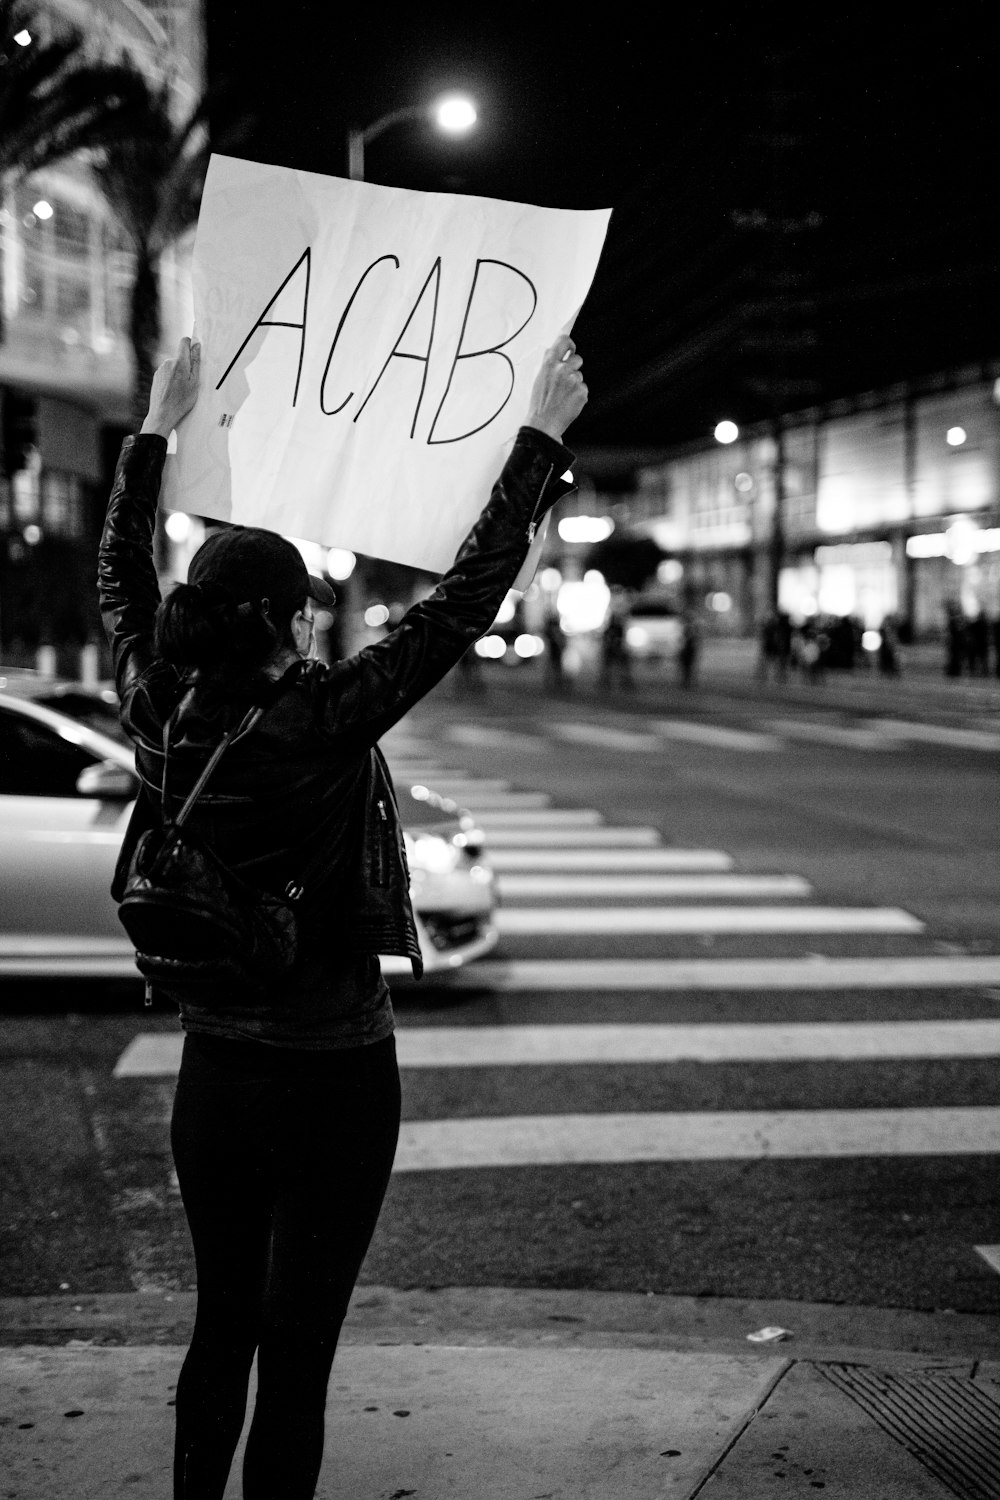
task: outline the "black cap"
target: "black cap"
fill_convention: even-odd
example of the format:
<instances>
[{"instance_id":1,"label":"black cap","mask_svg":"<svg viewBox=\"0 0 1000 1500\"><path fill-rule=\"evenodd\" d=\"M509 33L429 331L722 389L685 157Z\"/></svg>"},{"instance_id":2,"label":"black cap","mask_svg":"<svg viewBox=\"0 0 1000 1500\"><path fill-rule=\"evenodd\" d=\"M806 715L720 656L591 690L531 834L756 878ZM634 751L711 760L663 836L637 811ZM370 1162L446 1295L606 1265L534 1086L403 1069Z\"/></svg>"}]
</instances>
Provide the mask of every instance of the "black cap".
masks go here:
<instances>
[{"instance_id":1,"label":"black cap","mask_svg":"<svg viewBox=\"0 0 1000 1500\"><path fill-rule=\"evenodd\" d=\"M266 529L233 525L218 529L209 535L194 555L188 568L188 582L192 584L213 582L225 587L239 603L268 601L268 613L275 622L285 623L311 598L322 607L333 608L337 595L327 582L309 573L297 548L282 536Z\"/></svg>"}]
</instances>

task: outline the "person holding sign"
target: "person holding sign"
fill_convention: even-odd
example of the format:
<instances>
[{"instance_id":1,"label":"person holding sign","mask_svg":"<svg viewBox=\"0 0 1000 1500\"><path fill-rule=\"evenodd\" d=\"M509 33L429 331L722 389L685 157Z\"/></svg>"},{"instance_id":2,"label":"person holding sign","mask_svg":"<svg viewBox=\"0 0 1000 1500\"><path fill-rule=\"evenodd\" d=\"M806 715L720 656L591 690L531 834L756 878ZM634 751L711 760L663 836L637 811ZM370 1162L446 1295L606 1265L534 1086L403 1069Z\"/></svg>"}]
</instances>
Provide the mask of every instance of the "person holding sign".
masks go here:
<instances>
[{"instance_id":1,"label":"person holding sign","mask_svg":"<svg viewBox=\"0 0 1000 1500\"><path fill-rule=\"evenodd\" d=\"M390 999L376 955L407 954L418 976L421 968L394 792L377 740L448 672L493 621L543 515L568 487L561 477L573 461L562 436L588 400L579 355L565 336L547 352L534 383L528 415L485 507L438 586L377 643L331 666L313 659L313 605L331 603L330 586L309 576L295 548L274 532L236 525L211 534L192 560L187 581L160 602L151 545L167 439L195 405L199 390L200 347L189 340L156 373L143 429L123 444L100 549L99 591L125 727L133 740L142 787L126 837L113 893L119 898L139 838L157 825L165 777L172 801L186 797L225 735L240 726L186 824L251 886L279 896L299 880L297 955L285 977L265 983L220 983L209 992L166 984L161 993L178 1004L185 1040L172 1121L173 1156L194 1245L198 1282L198 1317L176 1391L175 1500L221 1500L243 1424L251 1365L257 1354L259 1387L242 1471L245 1500L308 1500L314 1493L322 1458L327 1386L339 1332L389 1182L399 1126L400 1098Z\"/></svg>"}]
</instances>

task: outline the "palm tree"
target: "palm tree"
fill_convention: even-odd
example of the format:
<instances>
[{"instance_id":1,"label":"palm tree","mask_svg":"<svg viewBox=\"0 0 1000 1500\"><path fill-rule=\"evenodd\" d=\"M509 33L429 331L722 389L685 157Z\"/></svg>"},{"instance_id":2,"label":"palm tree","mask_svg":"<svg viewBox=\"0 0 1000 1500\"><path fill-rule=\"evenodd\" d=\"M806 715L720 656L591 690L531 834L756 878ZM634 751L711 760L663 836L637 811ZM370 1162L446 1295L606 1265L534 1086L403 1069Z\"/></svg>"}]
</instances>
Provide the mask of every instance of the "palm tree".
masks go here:
<instances>
[{"instance_id":1,"label":"palm tree","mask_svg":"<svg viewBox=\"0 0 1000 1500\"><path fill-rule=\"evenodd\" d=\"M134 359L134 409L138 421L145 413L151 380L160 355L162 320L158 267L161 256L197 219L210 153L208 119L217 102L215 94L207 94L183 119L176 121L170 86L146 83L142 108L129 134L109 142L94 155L93 171L110 209L130 239L135 256L134 277L130 296L129 333ZM246 124L242 120L228 130L225 142L215 147L223 150L240 139Z\"/></svg>"},{"instance_id":2,"label":"palm tree","mask_svg":"<svg viewBox=\"0 0 1000 1500\"><path fill-rule=\"evenodd\" d=\"M82 34L69 27L46 39L36 33L32 11L20 0L0 0L0 189L81 150L120 140L131 128L144 102L143 79L130 64L90 61ZM0 307L0 342L3 335L2 311Z\"/></svg>"}]
</instances>

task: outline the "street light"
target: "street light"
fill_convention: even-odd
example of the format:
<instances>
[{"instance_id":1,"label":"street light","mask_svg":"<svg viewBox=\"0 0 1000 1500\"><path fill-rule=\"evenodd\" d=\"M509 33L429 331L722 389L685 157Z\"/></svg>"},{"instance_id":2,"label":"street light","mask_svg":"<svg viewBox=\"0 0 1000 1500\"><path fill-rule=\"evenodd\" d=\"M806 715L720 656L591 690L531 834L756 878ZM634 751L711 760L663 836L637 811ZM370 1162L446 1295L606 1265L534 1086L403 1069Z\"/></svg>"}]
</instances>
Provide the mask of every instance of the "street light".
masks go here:
<instances>
[{"instance_id":1,"label":"street light","mask_svg":"<svg viewBox=\"0 0 1000 1500\"><path fill-rule=\"evenodd\" d=\"M348 175L351 180L365 181L365 147L394 125L415 119L430 118L438 128L450 134L463 134L476 124L477 114L474 104L466 95L450 94L439 97L431 106L409 106L385 114L363 129L349 128L347 136Z\"/></svg>"},{"instance_id":2,"label":"street light","mask_svg":"<svg viewBox=\"0 0 1000 1500\"><path fill-rule=\"evenodd\" d=\"M721 420L714 429L714 437L719 444L727 445L737 440L739 433L738 425L730 420Z\"/></svg>"}]
</instances>

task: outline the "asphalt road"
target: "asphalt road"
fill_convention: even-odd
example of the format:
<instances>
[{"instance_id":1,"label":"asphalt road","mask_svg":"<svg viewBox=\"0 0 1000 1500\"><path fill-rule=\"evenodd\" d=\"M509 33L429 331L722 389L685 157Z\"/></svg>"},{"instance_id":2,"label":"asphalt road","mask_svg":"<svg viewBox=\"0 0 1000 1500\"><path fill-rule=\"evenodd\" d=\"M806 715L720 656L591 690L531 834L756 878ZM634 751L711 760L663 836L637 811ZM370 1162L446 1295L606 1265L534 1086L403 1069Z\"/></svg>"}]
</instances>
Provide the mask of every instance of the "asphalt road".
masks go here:
<instances>
[{"instance_id":1,"label":"asphalt road","mask_svg":"<svg viewBox=\"0 0 1000 1500\"><path fill-rule=\"evenodd\" d=\"M544 694L527 673L505 672L479 694L447 683L415 713L394 745L395 761L471 778L504 778L516 796L481 813L509 880L501 945L477 983L395 990L399 1022L404 1069L404 1147L363 1280L402 1287L458 1284L576 1287L998 1312L1000 1276L975 1247L1000 1245L995 1128L1000 980L957 984L946 968L966 956L999 954L995 710L989 698L934 687L893 697L851 685L820 697L720 678L688 696L668 684L635 692ZM3 1289L7 1294L192 1287L193 1265L166 1144L172 1077L114 1077L115 1065L140 1033L174 1034L173 1016L144 1012L133 988L6 989L2 1035ZM571 888L594 848L543 843L547 812L594 809L607 829L653 829L657 849L715 851L736 875L801 877L807 893L784 897L630 894L604 871L586 894ZM915 1025L985 1021L987 1040L975 1055L959 1055L950 1032L927 1053L903 1045ZM693 962L698 981L630 967L602 988L600 962ZM847 930L781 929L787 912L847 912ZM827 1022L852 1039L883 1022L865 1057L834 1055ZM674 1055L680 1027L714 1028L709 1056ZM753 961L791 962L781 987L747 982ZM854 979L817 983L816 966L842 957L861 960ZM745 1025L779 1039L775 1056L745 1056ZM887 930L850 929L854 915L890 912L909 919ZM596 1056L569 1061L564 1048L585 1027L595 1027ZM503 1043L492 1027L535 1047L533 1061L499 1060ZM546 793L548 806L509 824L517 793ZM627 1047L641 1026L664 1052L638 1062ZM870 979L882 960L914 960L888 988ZM827 1029L793 1054L786 1049L806 1024ZM542 851L546 880L517 894ZM559 980L577 962L594 966L579 986ZM634 931L602 931L627 908ZM945 963L941 983L927 983L926 960ZM460 1052L476 1031L482 1044L473 1063Z\"/></svg>"}]
</instances>

